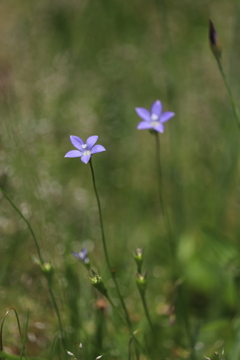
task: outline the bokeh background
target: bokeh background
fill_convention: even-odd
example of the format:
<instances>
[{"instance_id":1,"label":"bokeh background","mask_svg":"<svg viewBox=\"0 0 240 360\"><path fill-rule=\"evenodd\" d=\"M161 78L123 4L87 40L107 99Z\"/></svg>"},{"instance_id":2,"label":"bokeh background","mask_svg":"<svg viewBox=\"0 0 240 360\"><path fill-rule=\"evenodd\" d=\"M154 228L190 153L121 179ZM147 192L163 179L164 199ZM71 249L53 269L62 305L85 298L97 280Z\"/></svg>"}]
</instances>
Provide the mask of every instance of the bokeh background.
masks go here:
<instances>
[{"instance_id":1,"label":"bokeh background","mask_svg":"<svg viewBox=\"0 0 240 360\"><path fill-rule=\"evenodd\" d=\"M147 0L124 1L120 0L61 0L55 1L1 0L0 8L0 184L31 223L39 240L46 261L51 262L55 268L55 289L67 332L81 341L94 333L96 326L94 300L86 271L71 255L71 251L80 251L83 245L88 248L94 267L102 273L108 286L112 286L103 256L96 200L94 196L89 167L76 159L64 159L65 153L73 148L68 135L77 135L84 139L96 134L107 151L94 156L93 161L102 204L111 262L117 270L120 285L133 319L144 323L142 307L135 284L135 265L131 252L137 247L145 247L145 267L148 271L148 300L155 323L166 332L162 342L172 358L187 358L188 354L181 336L174 339L169 321L173 293L167 236L159 211L155 146L154 137L146 131L139 131L135 128L140 120L135 112L135 107L149 108L156 99L161 99L165 111L174 111L176 116L166 123L165 132L160 137L164 197L177 241L177 254L181 267L180 279L184 279L187 291L187 310L190 315L193 329L197 329L196 347L200 357L225 348L233 360L240 357L237 341L240 335L239 300L239 239L240 235L239 130L234 120L228 95L208 43L208 20L213 20L223 46L223 63L237 103L239 103L240 80L240 6L238 1L211 0ZM15 306L24 320L28 309L30 310L28 352L33 356L44 354L50 349L57 329L57 323L42 274L34 259L36 252L32 239L24 223L8 202L1 195L0 222L0 318L9 306ZM4 341L5 348L17 355L20 344L13 315L7 322ZM106 336L111 359L122 359L121 347L125 346L120 335L113 340L111 327ZM105 316L111 319L111 309Z\"/></svg>"}]
</instances>

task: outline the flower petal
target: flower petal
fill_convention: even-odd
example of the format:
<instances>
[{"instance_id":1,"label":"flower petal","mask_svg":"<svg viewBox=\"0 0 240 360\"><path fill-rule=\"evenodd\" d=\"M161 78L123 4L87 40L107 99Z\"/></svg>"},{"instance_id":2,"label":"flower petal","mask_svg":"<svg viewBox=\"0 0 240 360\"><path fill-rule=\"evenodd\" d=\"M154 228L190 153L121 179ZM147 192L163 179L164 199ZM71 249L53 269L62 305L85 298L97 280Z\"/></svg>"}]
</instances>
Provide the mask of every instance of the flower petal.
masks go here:
<instances>
[{"instance_id":1,"label":"flower petal","mask_svg":"<svg viewBox=\"0 0 240 360\"><path fill-rule=\"evenodd\" d=\"M153 127L154 130L158 132L163 133L164 131L164 125L160 123L158 125Z\"/></svg>"},{"instance_id":2,"label":"flower petal","mask_svg":"<svg viewBox=\"0 0 240 360\"><path fill-rule=\"evenodd\" d=\"M155 101L152 105L151 110L151 115L154 114L158 115L156 116L160 116L160 115L162 112L162 105L160 101L159 100Z\"/></svg>"},{"instance_id":3,"label":"flower petal","mask_svg":"<svg viewBox=\"0 0 240 360\"><path fill-rule=\"evenodd\" d=\"M140 117L144 120L146 121L150 121L151 119L150 112L144 108L135 108L136 111L139 117Z\"/></svg>"},{"instance_id":4,"label":"flower petal","mask_svg":"<svg viewBox=\"0 0 240 360\"><path fill-rule=\"evenodd\" d=\"M90 151L94 145L97 141L98 140L98 136L90 136L86 141L87 147Z\"/></svg>"},{"instance_id":5,"label":"flower petal","mask_svg":"<svg viewBox=\"0 0 240 360\"><path fill-rule=\"evenodd\" d=\"M175 116L175 113L171 112L167 112L169 111L165 112L161 115L160 120L161 123L163 123L169 120L174 116Z\"/></svg>"},{"instance_id":6,"label":"flower petal","mask_svg":"<svg viewBox=\"0 0 240 360\"><path fill-rule=\"evenodd\" d=\"M70 140L73 146L79 150L82 150L82 146L84 143L82 139L76 136L71 135L70 138Z\"/></svg>"},{"instance_id":7,"label":"flower petal","mask_svg":"<svg viewBox=\"0 0 240 360\"><path fill-rule=\"evenodd\" d=\"M105 151L107 150L101 145L97 145L93 146L93 147L91 151L91 154L93 154Z\"/></svg>"},{"instance_id":8,"label":"flower petal","mask_svg":"<svg viewBox=\"0 0 240 360\"><path fill-rule=\"evenodd\" d=\"M85 163L86 165L88 163L91 157L91 155L85 155L81 157L81 161Z\"/></svg>"},{"instance_id":9,"label":"flower petal","mask_svg":"<svg viewBox=\"0 0 240 360\"><path fill-rule=\"evenodd\" d=\"M68 158L72 158L81 157L82 155L82 153L78 150L72 150L68 152L67 152L64 157Z\"/></svg>"},{"instance_id":10,"label":"flower petal","mask_svg":"<svg viewBox=\"0 0 240 360\"><path fill-rule=\"evenodd\" d=\"M74 252L71 253L77 258L82 260L81 256L80 258L80 253Z\"/></svg>"},{"instance_id":11,"label":"flower petal","mask_svg":"<svg viewBox=\"0 0 240 360\"><path fill-rule=\"evenodd\" d=\"M146 121L143 121L139 123L137 127L137 129L141 130L144 129L150 129L152 128L151 123Z\"/></svg>"}]
</instances>

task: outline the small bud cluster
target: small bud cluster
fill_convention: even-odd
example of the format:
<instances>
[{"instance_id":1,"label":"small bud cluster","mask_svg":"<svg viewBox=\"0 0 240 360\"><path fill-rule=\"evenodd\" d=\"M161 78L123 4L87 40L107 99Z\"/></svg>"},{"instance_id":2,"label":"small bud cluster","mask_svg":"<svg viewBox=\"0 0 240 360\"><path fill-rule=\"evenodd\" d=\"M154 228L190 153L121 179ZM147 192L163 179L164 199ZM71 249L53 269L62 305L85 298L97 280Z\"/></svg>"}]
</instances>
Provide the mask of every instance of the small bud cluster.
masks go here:
<instances>
[{"instance_id":1,"label":"small bud cluster","mask_svg":"<svg viewBox=\"0 0 240 360\"><path fill-rule=\"evenodd\" d=\"M141 271L143 260L143 248L137 248L134 253L134 258L136 262L137 266L138 273L141 273Z\"/></svg>"},{"instance_id":2,"label":"small bud cluster","mask_svg":"<svg viewBox=\"0 0 240 360\"><path fill-rule=\"evenodd\" d=\"M92 270L93 276L89 278L91 279L90 280L93 286L102 294L107 298L108 298L108 295L107 290L104 284L103 280L101 276L97 274Z\"/></svg>"},{"instance_id":3,"label":"small bud cluster","mask_svg":"<svg viewBox=\"0 0 240 360\"><path fill-rule=\"evenodd\" d=\"M143 295L144 297L145 293L147 284L147 272L146 270L143 274L142 272L143 256L144 251L143 248L137 248L134 253L134 258L136 262L137 266L137 270L136 281L137 286L142 297Z\"/></svg>"}]
</instances>

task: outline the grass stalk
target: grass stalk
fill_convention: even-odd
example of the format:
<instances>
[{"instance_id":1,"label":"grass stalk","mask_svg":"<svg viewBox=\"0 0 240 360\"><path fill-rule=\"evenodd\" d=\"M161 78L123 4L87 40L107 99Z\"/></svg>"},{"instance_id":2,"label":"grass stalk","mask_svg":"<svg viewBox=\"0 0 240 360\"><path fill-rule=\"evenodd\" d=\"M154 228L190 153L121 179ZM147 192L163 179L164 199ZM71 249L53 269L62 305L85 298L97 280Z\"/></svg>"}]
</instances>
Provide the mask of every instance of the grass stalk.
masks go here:
<instances>
[{"instance_id":1,"label":"grass stalk","mask_svg":"<svg viewBox=\"0 0 240 360\"><path fill-rule=\"evenodd\" d=\"M30 223L22 213L19 208L18 208L7 194L1 187L0 190L5 197L9 202L15 210L24 221L26 224L33 238L37 251L41 268L42 269L43 269L44 263L41 253L41 252L37 239L33 230ZM52 282L50 278L47 274L43 272L47 281L50 295L56 314L61 334L61 339L64 351L65 351L66 348L65 343L65 338L62 323L60 314L59 310L53 290L52 286Z\"/></svg>"},{"instance_id":2,"label":"grass stalk","mask_svg":"<svg viewBox=\"0 0 240 360\"><path fill-rule=\"evenodd\" d=\"M220 72L227 90L229 95L233 111L234 116L236 121L239 128L240 130L240 113L237 105L236 104L232 91L227 78L224 68L222 64L222 61L220 57L215 56Z\"/></svg>"},{"instance_id":3,"label":"grass stalk","mask_svg":"<svg viewBox=\"0 0 240 360\"><path fill-rule=\"evenodd\" d=\"M176 265L176 261L175 244L172 231L170 222L167 210L166 210L164 202L162 188L163 190L162 171L161 163L160 150L160 144L159 133L155 131L154 133L156 142L156 161L158 180L158 189L159 201L161 208L164 223L165 227L168 237L169 241L169 245L171 256L173 273L174 281L176 281L179 274L177 272Z\"/></svg>"},{"instance_id":4,"label":"grass stalk","mask_svg":"<svg viewBox=\"0 0 240 360\"><path fill-rule=\"evenodd\" d=\"M116 287L117 293L124 311L125 317L128 325L131 329L132 326L128 312L123 298L121 294L117 280L115 276L115 273L112 268L110 264L110 262L107 248L105 234L104 229L102 212L100 200L97 189L94 171L92 163L92 162L91 158L89 162L90 166L91 172L94 190L97 201L99 214L100 224L104 253L108 268L110 272L112 278Z\"/></svg>"},{"instance_id":5,"label":"grass stalk","mask_svg":"<svg viewBox=\"0 0 240 360\"><path fill-rule=\"evenodd\" d=\"M173 277L174 281L176 282L180 275L179 271L178 260L176 255L175 242L171 227L169 218L164 202L162 188L163 190L162 173L161 163L160 150L160 146L159 133L155 131L156 147L157 170L158 174L158 186L159 200L163 216L165 226L168 236L169 240L169 244L172 261ZM185 328L191 350L191 360L195 359L194 341L192 336L190 327L189 322L188 314L186 310L186 304L184 296L180 287L179 296L179 300L181 308L180 312ZM182 285L179 286L182 287Z\"/></svg>"},{"instance_id":6,"label":"grass stalk","mask_svg":"<svg viewBox=\"0 0 240 360\"><path fill-rule=\"evenodd\" d=\"M145 314L146 317L150 328L153 333L154 336L154 330L153 326L149 312L146 299L145 295L140 291L139 290L141 298L141 299L143 306Z\"/></svg>"},{"instance_id":7,"label":"grass stalk","mask_svg":"<svg viewBox=\"0 0 240 360\"><path fill-rule=\"evenodd\" d=\"M136 337L132 329L132 326L128 324L128 323L116 306L114 304L112 300L109 296L108 294L106 295L105 295L107 299L120 318L124 324L128 329L131 335L135 342L138 346L140 350L144 353L146 353L146 351Z\"/></svg>"}]
</instances>

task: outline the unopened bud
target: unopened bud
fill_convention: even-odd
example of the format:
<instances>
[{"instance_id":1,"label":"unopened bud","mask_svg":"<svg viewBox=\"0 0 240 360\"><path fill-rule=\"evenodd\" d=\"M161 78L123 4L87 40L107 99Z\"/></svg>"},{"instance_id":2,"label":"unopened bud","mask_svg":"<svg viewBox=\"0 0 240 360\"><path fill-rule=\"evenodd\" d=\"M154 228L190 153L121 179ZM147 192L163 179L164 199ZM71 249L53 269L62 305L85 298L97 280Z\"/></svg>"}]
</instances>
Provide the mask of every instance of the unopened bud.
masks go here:
<instances>
[{"instance_id":1,"label":"unopened bud","mask_svg":"<svg viewBox=\"0 0 240 360\"><path fill-rule=\"evenodd\" d=\"M146 271L143 275L139 273L137 274L136 279L137 286L141 295L144 295L146 290L147 284L147 274Z\"/></svg>"},{"instance_id":2,"label":"unopened bud","mask_svg":"<svg viewBox=\"0 0 240 360\"><path fill-rule=\"evenodd\" d=\"M214 55L217 59L219 59L221 58L222 50L222 46L218 35L216 31L212 21L210 19L209 22L209 39L210 47Z\"/></svg>"},{"instance_id":3,"label":"unopened bud","mask_svg":"<svg viewBox=\"0 0 240 360\"><path fill-rule=\"evenodd\" d=\"M90 277L90 280L93 286L101 293L106 297L108 296L106 287L105 286L103 282L102 277L96 274L92 277Z\"/></svg>"},{"instance_id":4,"label":"unopened bud","mask_svg":"<svg viewBox=\"0 0 240 360\"><path fill-rule=\"evenodd\" d=\"M49 281L51 282L52 280L54 270L53 266L49 263L43 263L41 266L42 271Z\"/></svg>"},{"instance_id":5,"label":"unopened bud","mask_svg":"<svg viewBox=\"0 0 240 360\"><path fill-rule=\"evenodd\" d=\"M141 269L143 261L143 252L144 252L143 248L137 248L134 253L134 258L136 262L138 270L138 273L141 273Z\"/></svg>"}]
</instances>

